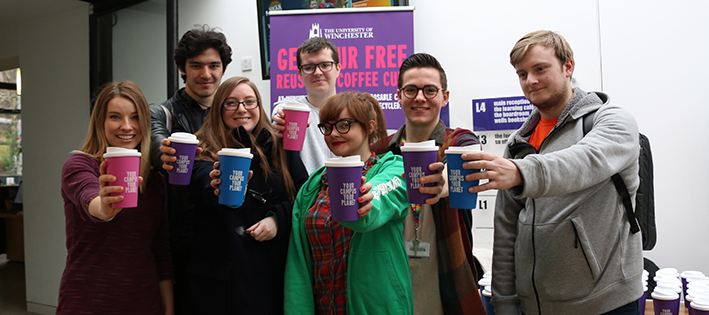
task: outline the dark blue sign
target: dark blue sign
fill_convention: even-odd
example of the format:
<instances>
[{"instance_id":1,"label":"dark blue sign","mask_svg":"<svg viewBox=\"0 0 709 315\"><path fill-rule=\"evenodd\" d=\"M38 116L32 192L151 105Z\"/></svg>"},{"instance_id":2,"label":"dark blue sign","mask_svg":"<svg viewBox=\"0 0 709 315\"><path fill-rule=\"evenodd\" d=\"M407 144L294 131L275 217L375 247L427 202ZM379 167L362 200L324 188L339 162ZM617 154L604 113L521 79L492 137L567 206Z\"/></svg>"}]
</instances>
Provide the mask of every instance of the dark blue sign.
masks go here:
<instances>
[{"instance_id":1,"label":"dark blue sign","mask_svg":"<svg viewBox=\"0 0 709 315\"><path fill-rule=\"evenodd\" d=\"M518 97L494 98L473 100L473 119L474 131L512 130L519 129L523 123L531 113L534 107L524 96Z\"/></svg>"}]
</instances>

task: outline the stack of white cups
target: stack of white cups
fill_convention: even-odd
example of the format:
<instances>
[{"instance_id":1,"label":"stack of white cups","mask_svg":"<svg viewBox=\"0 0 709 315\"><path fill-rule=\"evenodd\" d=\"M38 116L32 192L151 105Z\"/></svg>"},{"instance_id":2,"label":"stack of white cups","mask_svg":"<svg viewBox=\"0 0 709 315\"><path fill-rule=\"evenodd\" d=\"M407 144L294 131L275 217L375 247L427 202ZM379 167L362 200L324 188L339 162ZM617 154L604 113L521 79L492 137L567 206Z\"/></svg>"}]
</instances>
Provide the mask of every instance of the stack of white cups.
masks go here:
<instances>
[{"instance_id":1,"label":"stack of white cups","mask_svg":"<svg viewBox=\"0 0 709 315\"><path fill-rule=\"evenodd\" d=\"M645 312L646 298L647 300L648 281L649 273L648 271L643 269L642 275L644 292L641 298L640 299L640 314L644 314Z\"/></svg>"},{"instance_id":2,"label":"stack of white cups","mask_svg":"<svg viewBox=\"0 0 709 315\"><path fill-rule=\"evenodd\" d=\"M656 285L652 293L653 305L655 314L672 315L679 315L680 298L682 290L682 283L679 278L679 274L676 268L661 268L656 273L654 280L656 281Z\"/></svg>"},{"instance_id":3,"label":"stack of white cups","mask_svg":"<svg viewBox=\"0 0 709 315\"><path fill-rule=\"evenodd\" d=\"M686 279L686 287L685 304L690 314L703 315L709 314L709 278L698 272L687 273L688 277L684 277L685 272L683 272L683 283Z\"/></svg>"},{"instance_id":4,"label":"stack of white cups","mask_svg":"<svg viewBox=\"0 0 709 315\"><path fill-rule=\"evenodd\" d=\"M490 271L487 272L485 272L481 280L478 281L478 284L481 296L482 301L486 311L487 315L494 315L494 309L490 301L491 299L491 289L492 275ZM488 309L492 310L492 313L489 313Z\"/></svg>"}]
</instances>

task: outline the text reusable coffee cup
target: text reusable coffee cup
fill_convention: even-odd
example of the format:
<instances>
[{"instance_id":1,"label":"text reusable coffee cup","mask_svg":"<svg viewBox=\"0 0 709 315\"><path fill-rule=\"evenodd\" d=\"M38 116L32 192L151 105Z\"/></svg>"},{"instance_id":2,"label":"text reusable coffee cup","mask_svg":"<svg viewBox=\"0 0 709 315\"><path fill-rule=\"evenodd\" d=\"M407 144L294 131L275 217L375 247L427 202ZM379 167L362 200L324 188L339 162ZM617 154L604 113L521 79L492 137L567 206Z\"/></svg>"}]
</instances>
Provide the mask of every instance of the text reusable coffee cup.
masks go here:
<instances>
[{"instance_id":1,"label":"text reusable coffee cup","mask_svg":"<svg viewBox=\"0 0 709 315\"><path fill-rule=\"evenodd\" d=\"M330 208L332 220L341 222L356 221L358 218L359 201L361 184L362 170L364 163L359 155L354 156L349 156L341 158L332 158L325 162L327 169L328 195L330 200Z\"/></svg>"},{"instance_id":2,"label":"text reusable coffee cup","mask_svg":"<svg viewBox=\"0 0 709 315\"><path fill-rule=\"evenodd\" d=\"M302 151L304 141L308 124L310 109L306 104L291 102L282 106L284 114L285 125L285 129L283 132L283 147L285 150L296 151Z\"/></svg>"},{"instance_id":3,"label":"text reusable coffee cup","mask_svg":"<svg viewBox=\"0 0 709 315\"><path fill-rule=\"evenodd\" d=\"M651 295L653 299L653 307L655 315L679 315L680 299L679 293L675 291L671 290L666 290L655 288Z\"/></svg>"},{"instance_id":4,"label":"text reusable coffee cup","mask_svg":"<svg viewBox=\"0 0 709 315\"><path fill-rule=\"evenodd\" d=\"M196 149L199 141L193 134L184 132L175 132L167 139L171 142L171 146L176 151L174 155L177 159L176 162L170 162L169 165L173 166L173 170L169 171L169 183L177 185L188 185L191 177Z\"/></svg>"},{"instance_id":5,"label":"text reusable coffee cup","mask_svg":"<svg viewBox=\"0 0 709 315\"><path fill-rule=\"evenodd\" d=\"M106 173L116 177L116 181L108 184L111 186L121 186L125 189L120 193L112 193L111 196L123 195L124 199L120 202L112 203L111 207L115 209L130 208L137 207L138 201L140 166L140 161L141 153L134 149L127 149L119 147L107 147L106 153L103 156L106 162Z\"/></svg>"},{"instance_id":6,"label":"text reusable coffee cup","mask_svg":"<svg viewBox=\"0 0 709 315\"><path fill-rule=\"evenodd\" d=\"M434 183L424 185L419 182L421 178L435 173L429 170L429 165L437 161L438 146L435 145L435 140L421 142L406 142L401 148L404 165L407 195L408 202L412 204L425 204L425 200L435 196L431 194L420 193L419 188L423 186L430 187L434 186Z\"/></svg>"},{"instance_id":7,"label":"text reusable coffee cup","mask_svg":"<svg viewBox=\"0 0 709 315\"><path fill-rule=\"evenodd\" d=\"M220 181L219 188L219 204L235 206L240 206L243 204L250 166L253 155L250 148L235 149L231 148L224 148L218 151L219 159Z\"/></svg>"},{"instance_id":8,"label":"text reusable coffee cup","mask_svg":"<svg viewBox=\"0 0 709 315\"><path fill-rule=\"evenodd\" d=\"M477 193L469 193L468 188L479 185L479 180L471 181L466 181L464 176L481 171L478 169L463 169L464 160L460 156L465 153L481 151L480 144L475 145L456 147L449 147L445 152L447 161L448 177L449 203L451 208L460 209L475 209L477 202Z\"/></svg>"}]
</instances>

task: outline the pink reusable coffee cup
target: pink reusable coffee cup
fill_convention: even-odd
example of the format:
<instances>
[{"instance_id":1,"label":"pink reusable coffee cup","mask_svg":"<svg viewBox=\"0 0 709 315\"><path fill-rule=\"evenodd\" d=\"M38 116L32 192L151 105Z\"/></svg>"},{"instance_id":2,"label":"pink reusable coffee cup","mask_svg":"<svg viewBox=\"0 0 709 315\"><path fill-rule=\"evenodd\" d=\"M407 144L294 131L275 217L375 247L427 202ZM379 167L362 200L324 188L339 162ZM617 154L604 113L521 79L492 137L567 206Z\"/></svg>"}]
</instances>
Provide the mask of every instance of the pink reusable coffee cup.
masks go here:
<instances>
[{"instance_id":1,"label":"pink reusable coffee cup","mask_svg":"<svg viewBox=\"0 0 709 315\"><path fill-rule=\"evenodd\" d=\"M106 173L116 176L116 181L108 184L111 186L121 186L125 189L120 193L110 194L113 196L120 195L125 196L123 200L119 202L111 204L112 208L117 209L138 207L138 198L139 178L140 172L139 170L141 153L134 149L128 149L117 147L108 147L106 153L103 155L106 162Z\"/></svg>"},{"instance_id":2,"label":"pink reusable coffee cup","mask_svg":"<svg viewBox=\"0 0 709 315\"><path fill-rule=\"evenodd\" d=\"M330 208L332 220L341 222L352 221L356 221L358 217L359 202L358 201L360 194L362 171L363 163L360 156L349 156L347 157L331 159L325 162L327 169L328 193L330 201Z\"/></svg>"},{"instance_id":3,"label":"pink reusable coffee cup","mask_svg":"<svg viewBox=\"0 0 709 315\"><path fill-rule=\"evenodd\" d=\"M285 127L283 138L283 146L285 150L296 151L301 151L304 143L310 110L308 106L304 104L291 102L286 104L282 107L284 113Z\"/></svg>"},{"instance_id":4,"label":"pink reusable coffee cup","mask_svg":"<svg viewBox=\"0 0 709 315\"><path fill-rule=\"evenodd\" d=\"M169 165L173 166L173 170L169 171L169 183L176 185L188 185L190 181L194 160L197 145L199 141L193 134L184 132L175 132L167 139L171 141L171 146L176 151L174 155L177 159L176 162L169 163Z\"/></svg>"},{"instance_id":5,"label":"pink reusable coffee cup","mask_svg":"<svg viewBox=\"0 0 709 315\"><path fill-rule=\"evenodd\" d=\"M435 184L421 184L419 180L423 177L435 173L429 170L429 165L437 161L438 146L435 145L435 140L420 142L416 143L410 142L405 143L401 148L405 171L404 176L406 181L407 197L409 203L414 204L424 204L426 199L432 198L435 195L421 193L418 189L422 186L431 187Z\"/></svg>"}]
</instances>

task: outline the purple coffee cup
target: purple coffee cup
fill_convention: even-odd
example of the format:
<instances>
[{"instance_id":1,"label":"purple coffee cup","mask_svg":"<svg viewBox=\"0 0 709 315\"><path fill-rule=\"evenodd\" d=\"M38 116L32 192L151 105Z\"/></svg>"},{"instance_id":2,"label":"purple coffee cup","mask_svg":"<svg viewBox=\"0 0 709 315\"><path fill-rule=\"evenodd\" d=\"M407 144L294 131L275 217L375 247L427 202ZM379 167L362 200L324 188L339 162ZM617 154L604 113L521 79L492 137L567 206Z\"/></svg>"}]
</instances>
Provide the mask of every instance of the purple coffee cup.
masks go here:
<instances>
[{"instance_id":1,"label":"purple coffee cup","mask_svg":"<svg viewBox=\"0 0 709 315\"><path fill-rule=\"evenodd\" d=\"M174 155L177 159L176 162L171 162L168 164L174 167L169 173L169 183L176 185L189 185L191 177L196 149L197 148L198 140L193 134L184 132L175 132L167 139L171 141L171 146L176 151Z\"/></svg>"},{"instance_id":2,"label":"purple coffee cup","mask_svg":"<svg viewBox=\"0 0 709 315\"><path fill-rule=\"evenodd\" d=\"M423 185L419 182L421 178L434 173L434 171L429 170L429 165L437 161L438 148L435 144L435 140L414 143L410 142L405 143L401 148L405 171L404 176L406 181L407 197L409 203L414 204L425 204L426 199L433 198L434 194L425 194L420 192L419 188L423 186L430 187L436 185L432 183Z\"/></svg>"},{"instance_id":3,"label":"purple coffee cup","mask_svg":"<svg viewBox=\"0 0 709 315\"><path fill-rule=\"evenodd\" d=\"M250 167L251 161L253 156L250 152L250 148L237 149L227 148L223 148L218 152L219 158L220 181L219 188L219 204L234 206L241 206L244 200Z\"/></svg>"},{"instance_id":4,"label":"purple coffee cup","mask_svg":"<svg viewBox=\"0 0 709 315\"><path fill-rule=\"evenodd\" d=\"M680 298L679 294L675 291L655 288L651 295L653 299L653 307L655 315L679 315L680 302Z\"/></svg>"},{"instance_id":5,"label":"purple coffee cup","mask_svg":"<svg viewBox=\"0 0 709 315\"><path fill-rule=\"evenodd\" d=\"M332 220L342 222L354 221L358 220L359 198L360 194L362 171L363 163L360 156L350 156L346 157L331 159L325 162L327 169L328 195L330 200L330 208Z\"/></svg>"},{"instance_id":6,"label":"purple coffee cup","mask_svg":"<svg viewBox=\"0 0 709 315\"><path fill-rule=\"evenodd\" d=\"M693 299L691 302L689 310L690 310L690 314L695 315L709 315L709 296L703 296Z\"/></svg>"},{"instance_id":7,"label":"purple coffee cup","mask_svg":"<svg viewBox=\"0 0 709 315\"><path fill-rule=\"evenodd\" d=\"M127 149L119 147L108 147L105 154L103 156L106 162L106 173L116 177L116 181L108 184L111 186L121 186L125 189L119 193L112 193L111 196L116 196L120 195L125 198L121 201L111 204L111 207L115 209L132 208L137 207L138 203L139 182L140 168L140 161L141 153L134 149Z\"/></svg>"}]
</instances>

